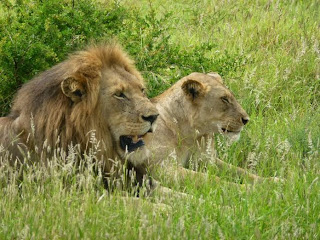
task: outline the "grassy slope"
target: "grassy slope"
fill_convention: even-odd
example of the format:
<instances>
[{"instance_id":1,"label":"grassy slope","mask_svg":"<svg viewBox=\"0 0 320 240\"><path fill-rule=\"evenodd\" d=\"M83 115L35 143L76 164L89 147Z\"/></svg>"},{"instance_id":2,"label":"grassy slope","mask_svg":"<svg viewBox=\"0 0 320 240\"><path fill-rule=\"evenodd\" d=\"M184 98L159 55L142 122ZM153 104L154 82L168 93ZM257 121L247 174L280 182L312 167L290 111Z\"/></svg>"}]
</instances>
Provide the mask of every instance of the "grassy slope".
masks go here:
<instances>
[{"instance_id":1,"label":"grassy slope","mask_svg":"<svg viewBox=\"0 0 320 240\"><path fill-rule=\"evenodd\" d=\"M0 192L0 239L20 238L33 239L49 238L68 239L88 238L155 239L210 239L214 238L237 239L316 239L320 237L320 209L319 200L320 186L318 180L320 169L319 163L320 131L319 126L320 116L319 103L320 69L319 65L320 57L319 4L315 1L260 1L172 1L152 1L152 7L159 18L168 12L172 12L169 21L173 26L169 29L171 43L178 44L184 49L192 49L201 43L211 42L215 45L206 55L214 60L227 51L232 56L236 56L240 66L232 71L225 69L211 69L218 70L223 74L226 83L236 94L252 118L239 142L229 147L222 138L217 137L218 153L221 158L234 164L246 167L263 176L280 176L288 180L284 184L272 185L267 183L257 186L253 190L245 191L223 185L219 186L212 186L206 183L196 188L192 182L188 182L186 191L195 195L195 199L188 202L180 201L172 204L173 210L168 214L153 210L148 204L143 205L147 208L122 203L104 196L104 191L100 188L93 190L92 181L89 177L83 179L90 184L81 191L75 187L65 190L61 178L61 173L53 174L49 177L40 177L37 183L25 182L19 192L15 185L11 186ZM149 1L125 1L122 3L145 12L151 11ZM172 78L174 70L163 69L157 72L165 79ZM213 167L208 170L214 171Z\"/></svg>"}]
</instances>

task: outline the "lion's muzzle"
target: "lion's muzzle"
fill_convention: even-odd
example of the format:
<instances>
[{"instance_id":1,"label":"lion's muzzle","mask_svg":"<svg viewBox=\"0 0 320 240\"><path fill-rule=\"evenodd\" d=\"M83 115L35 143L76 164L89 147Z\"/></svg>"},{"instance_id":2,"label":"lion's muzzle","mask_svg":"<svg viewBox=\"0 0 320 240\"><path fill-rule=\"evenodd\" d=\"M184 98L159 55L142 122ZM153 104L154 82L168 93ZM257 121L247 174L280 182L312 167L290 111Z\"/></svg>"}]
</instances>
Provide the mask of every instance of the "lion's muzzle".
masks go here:
<instances>
[{"instance_id":1,"label":"lion's muzzle","mask_svg":"<svg viewBox=\"0 0 320 240\"><path fill-rule=\"evenodd\" d=\"M139 148L145 145L143 138L146 134L145 135L139 136L120 136L120 146L124 151L128 151L129 153L134 151Z\"/></svg>"}]
</instances>

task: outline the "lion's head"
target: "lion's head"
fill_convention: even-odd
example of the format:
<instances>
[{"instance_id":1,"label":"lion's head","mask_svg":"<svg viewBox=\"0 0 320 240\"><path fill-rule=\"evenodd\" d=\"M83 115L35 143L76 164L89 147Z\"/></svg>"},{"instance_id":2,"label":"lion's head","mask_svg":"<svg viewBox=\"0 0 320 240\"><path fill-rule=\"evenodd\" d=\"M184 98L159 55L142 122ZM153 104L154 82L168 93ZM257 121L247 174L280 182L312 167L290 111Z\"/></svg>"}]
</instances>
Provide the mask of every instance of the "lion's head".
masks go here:
<instances>
[{"instance_id":1,"label":"lion's head","mask_svg":"<svg viewBox=\"0 0 320 240\"><path fill-rule=\"evenodd\" d=\"M223 83L221 76L216 73L202 74L204 73L193 73L181 79L181 87L189 103L189 112L193 122L193 127L198 130L200 134L221 133L233 140L237 140L238 139L243 128L249 121L249 117L245 110L240 105L233 94Z\"/></svg>"},{"instance_id":2,"label":"lion's head","mask_svg":"<svg viewBox=\"0 0 320 240\"><path fill-rule=\"evenodd\" d=\"M109 171L111 166L108 159L119 157L123 160L128 152L128 158L134 165L139 164L148 157L148 151L145 147L143 139L146 134L153 131L154 126L158 113L156 109L146 96L144 92L144 82L140 74L136 69L132 61L121 49L116 43L90 47L86 50L78 52L72 55L65 61L46 71L23 86L18 92L11 112L4 122L11 122L1 129L9 129L21 139L17 142L27 145L28 150L42 149L44 144L54 147L60 147L66 150L70 144L79 144L83 151L93 144L98 144L100 153L100 157L105 163ZM92 141L93 135L96 140Z\"/></svg>"},{"instance_id":3,"label":"lion's head","mask_svg":"<svg viewBox=\"0 0 320 240\"><path fill-rule=\"evenodd\" d=\"M154 105L146 98L145 89L141 76L137 74L132 74L125 69L115 65L113 68L104 69L102 72L100 92L99 96L100 100L100 111L103 115L101 119L105 119L105 123L109 125L111 134L114 142L117 153L123 158L127 156L124 154L128 153L129 160L135 165L141 164L148 155L148 151L144 144L144 136L150 132L153 132L158 113Z\"/></svg>"}]
</instances>

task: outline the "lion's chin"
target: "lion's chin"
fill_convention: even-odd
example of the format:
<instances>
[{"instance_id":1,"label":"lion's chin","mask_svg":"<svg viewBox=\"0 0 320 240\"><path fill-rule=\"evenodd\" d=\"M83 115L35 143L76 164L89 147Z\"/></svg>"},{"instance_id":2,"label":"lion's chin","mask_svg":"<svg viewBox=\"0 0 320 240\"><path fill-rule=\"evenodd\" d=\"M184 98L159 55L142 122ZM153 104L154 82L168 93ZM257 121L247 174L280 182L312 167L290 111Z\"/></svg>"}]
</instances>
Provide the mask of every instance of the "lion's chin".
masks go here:
<instances>
[{"instance_id":1,"label":"lion's chin","mask_svg":"<svg viewBox=\"0 0 320 240\"><path fill-rule=\"evenodd\" d=\"M140 147L134 151L130 152L126 152L125 154L125 158L127 158L129 162L131 162L135 167L139 166L143 164L146 164L150 156L150 152L145 146L141 146L143 147Z\"/></svg>"},{"instance_id":2,"label":"lion's chin","mask_svg":"<svg viewBox=\"0 0 320 240\"><path fill-rule=\"evenodd\" d=\"M130 162L136 167L142 164L145 164L147 160L148 160L150 155L150 151L148 149L145 145L144 137L148 134L146 133L142 135L123 135L119 137L119 152L123 159L127 159Z\"/></svg>"}]
</instances>

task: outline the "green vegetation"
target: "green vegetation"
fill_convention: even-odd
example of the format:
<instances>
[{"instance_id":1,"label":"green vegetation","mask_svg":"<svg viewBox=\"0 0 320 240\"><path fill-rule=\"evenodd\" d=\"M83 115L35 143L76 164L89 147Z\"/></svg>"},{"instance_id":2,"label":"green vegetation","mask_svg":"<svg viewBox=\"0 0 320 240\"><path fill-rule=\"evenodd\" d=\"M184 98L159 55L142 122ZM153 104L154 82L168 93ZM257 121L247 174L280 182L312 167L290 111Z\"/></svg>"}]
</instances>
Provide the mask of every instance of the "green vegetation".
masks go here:
<instances>
[{"instance_id":1,"label":"green vegetation","mask_svg":"<svg viewBox=\"0 0 320 240\"><path fill-rule=\"evenodd\" d=\"M72 166L60 164L58 158L50 168L25 168L25 179L18 184L10 168L0 166L0 239L229 239L320 239L320 186L319 182L320 116L320 4L316 0L271 1L267 0L249 1L208 1L174 0L138 1L126 0L113 2L105 1L94 2L81 0L41 1L21 0L0 2L0 116L8 113L10 102L17 88L40 72L65 59L67 54L91 42L116 37L133 57L148 83L150 97L157 95L183 76L195 71L205 72L214 71L219 72L250 115L251 120L237 143L230 145L221 136L216 136L217 153L220 158L235 165L247 168L262 176L277 176L286 180L282 184L263 183L247 191L224 184L211 186L206 182L199 188L190 180L185 191L194 195L194 200L171 202L172 209L168 212L157 210L147 202L136 205L107 195L99 177L88 170L77 171ZM208 166L209 174L216 172L214 166ZM230 179L227 173L221 178Z\"/></svg>"}]
</instances>

